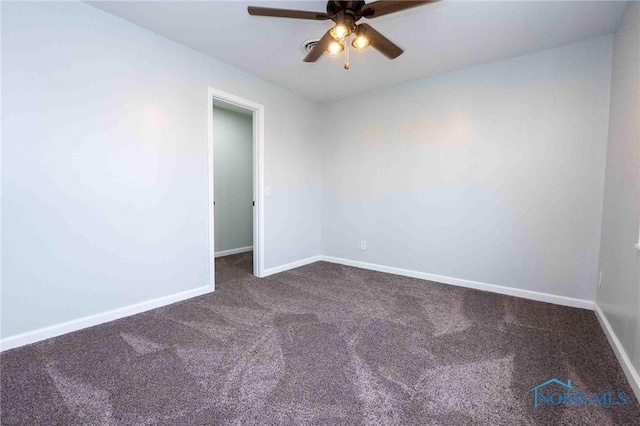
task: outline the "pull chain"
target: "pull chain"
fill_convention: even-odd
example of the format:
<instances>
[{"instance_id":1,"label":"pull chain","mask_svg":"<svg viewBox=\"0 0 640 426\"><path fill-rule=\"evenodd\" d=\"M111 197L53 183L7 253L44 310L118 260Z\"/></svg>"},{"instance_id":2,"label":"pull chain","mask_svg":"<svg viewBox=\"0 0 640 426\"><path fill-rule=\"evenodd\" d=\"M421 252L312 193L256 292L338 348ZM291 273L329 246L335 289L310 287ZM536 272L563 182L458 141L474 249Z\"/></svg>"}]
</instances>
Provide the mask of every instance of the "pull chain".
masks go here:
<instances>
[{"instance_id":1,"label":"pull chain","mask_svg":"<svg viewBox=\"0 0 640 426\"><path fill-rule=\"evenodd\" d=\"M349 36L345 38L345 57L344 68L345 70L349 70Z\"/></svg>"}]
</instances>

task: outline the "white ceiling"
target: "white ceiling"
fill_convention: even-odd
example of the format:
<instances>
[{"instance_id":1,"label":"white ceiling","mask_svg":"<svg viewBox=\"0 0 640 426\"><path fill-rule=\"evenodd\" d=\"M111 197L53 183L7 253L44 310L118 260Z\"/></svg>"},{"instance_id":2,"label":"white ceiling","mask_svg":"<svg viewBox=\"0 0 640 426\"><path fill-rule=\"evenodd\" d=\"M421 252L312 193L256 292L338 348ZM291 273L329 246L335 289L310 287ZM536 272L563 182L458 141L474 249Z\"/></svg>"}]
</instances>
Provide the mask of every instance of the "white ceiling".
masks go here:
<instances>
[{"instance_id":1,"label":"white ceiling","mask_svg":"<svg viewBox=\"0 0 640 426\"><path fill-rule=\"evenodd\" d=\"M497 60L516 56L614 32L623 14L627 2L537 1L445 1L370 20L363 19L406 51L395 60L389 60L370 47L362 53L351 50L351 70L345 71L342 66L343 58L323 55L317 63L303 63L302 43L308 39L319 38L331 27L331 21L314 21L248 16L247 5L318 11L326 11L326 1L186 1L134 2L128 1L88 2L94 6L265 80L278 84L319 102L326 102L411 80L422 78Z\"/></svg>"}]
</instances>

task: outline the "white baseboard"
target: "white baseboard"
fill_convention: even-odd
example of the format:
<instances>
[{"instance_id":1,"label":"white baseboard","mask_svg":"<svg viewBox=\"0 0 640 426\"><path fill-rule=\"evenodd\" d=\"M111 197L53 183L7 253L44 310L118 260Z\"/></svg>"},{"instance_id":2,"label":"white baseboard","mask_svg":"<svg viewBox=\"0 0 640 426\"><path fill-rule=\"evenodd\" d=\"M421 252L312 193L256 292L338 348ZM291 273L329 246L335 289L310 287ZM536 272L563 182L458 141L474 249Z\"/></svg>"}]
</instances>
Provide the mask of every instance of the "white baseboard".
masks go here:
<instances>
[{"instance_id":1,"label":"white baseboard","mask_svg":"<svg viewBox=\"0 0 640 426\"><path fill-rule=\"evenodd\" d=\"M317 262L323 261L393 274L486 291L556 304L593 310L595 304L591 301L501 286L409 270L363 262L328 256L317 255L297 261L264 270L264 277ZM21 334L5 338L0 341L0 351L6 350L64 334L128 316L211 292L213 290L211 286L204 286L199 288L121 308Z\"/></svg>"},{"instance_id":2,"label":"white baseboard","mask_svg":"<svg viewBox=\"0 0 640 426\"><path fill-rule=\"evenodd\" d=\"M640 375L633 365L630 359L610 324L606 316L597 303L595 305L595 310L596 316L625 374L635 394L636 398L640 401Z\"/></svg>"},{"instance_id":3,"label":"white baseboard","mask_svg":"<svg viewBox=\"0 0 640 426\"><path fill-rule=\"evenodd\" d=\"M233 249L215 252L214 257L216 258L230 255L242 253L251 251L253 250L253 246L246 246L248 247L244 247Z\"/></svg>"},{"instance_id":4,"label":"white baseboard","mask_svg":"<svg viewBox=\"0 0 640 426\"><path fill-rule=\"evenodd\" d=\"M322 256L318 255L304 259L286 264L271 268L265 270L263 276L264 277L296 268L317 262L318 261L322 260Z\"/></svg>"},{"instance_id":5,"label":"white baseboard","mask_svg":"<svg viewBox=\"0 0 640 426\"><path fill-rule=\"evenodd\" d=\"M404 276L421 279L468 288L523 298L566 306L594 310L594 302L587 300L568 297L533 291L514 288L457 278L450 277L381 265L328 256L321 256L321 260L333 263Z\"/></svg>"},{"instance_id":6,"label":"white baseboard","mask_svg":"<svg viewBox=\"0 0 640 426\"><path fill-rule=\"evenodd\" d=\"M205 294L213 291L212 287L208 285L202 287L151 300L93 315L43 328L12 336L7 337L0 340L0 351L3 351L33 343L89 327L129 316Z\"/></svg>"}]
</instances>

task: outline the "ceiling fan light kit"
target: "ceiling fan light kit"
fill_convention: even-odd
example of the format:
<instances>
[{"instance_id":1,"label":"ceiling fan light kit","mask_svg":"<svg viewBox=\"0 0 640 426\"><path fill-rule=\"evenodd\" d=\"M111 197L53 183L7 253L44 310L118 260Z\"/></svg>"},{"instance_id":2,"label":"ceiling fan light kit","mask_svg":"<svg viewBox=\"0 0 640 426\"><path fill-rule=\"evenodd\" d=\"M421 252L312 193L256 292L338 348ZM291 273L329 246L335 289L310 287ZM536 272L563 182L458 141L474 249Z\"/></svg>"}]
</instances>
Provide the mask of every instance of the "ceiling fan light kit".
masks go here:
<instances>
[{"instance_id":1,"label":"ceiling fan light kit","mask_svg":"<svg viewBox=\"0 0 640 426\"><path fill-rule=\"evenodd\" d=\"M336 24L327 31L305 58L303 62L316 62L325 51L334 56L345 50L345 61L344 68L349 70L348 57L348 45L350 36L354 36L350 44L359 51L371 46L390 59L394 59L402 54L403 50L366 23L356 24L362 18L371 19L430 3L439 0L387 1L382 0L369 3L361 1L327 1L327 13L248 6L248 14L255 16L280 17L313 20L331 20Z\"/></svg>"},{"instance_id":2,"label":"ceiling fan light kit","mask_svg":"<svg viewBox=\"0 0 640 426\"><path fill-rule=\"evenodd\" d=\"M336 40L330 43L327 49L328 52L334 56L338 54L344 50L344 45L340 42Z\"/></svg>"},{"instance_id":3,"label":"ceiling fan light kit","mask_svg":"<svg viewBox=\"0 0 640 426\"><path fill-rule=\"evenodd\" d=\"M341 11L337 13L335 20L336 24L330 31L331 36L337 41L341 41L343 40L353 33L356 27L355 21L353 16L345 11Z\"/></svg>"},{"instance_id":4,"label":"ceiling fan light kit","mask_svg":"<svg viewBox=\"0 0 640 426\"><path fill-rule=\"evenodd\" d=\"M370 45L370 41L366 34L366 28L359 25L355 32L355 36L352 42L352 46L359 50L364 50Z\"/></svg>"}]
</instances>

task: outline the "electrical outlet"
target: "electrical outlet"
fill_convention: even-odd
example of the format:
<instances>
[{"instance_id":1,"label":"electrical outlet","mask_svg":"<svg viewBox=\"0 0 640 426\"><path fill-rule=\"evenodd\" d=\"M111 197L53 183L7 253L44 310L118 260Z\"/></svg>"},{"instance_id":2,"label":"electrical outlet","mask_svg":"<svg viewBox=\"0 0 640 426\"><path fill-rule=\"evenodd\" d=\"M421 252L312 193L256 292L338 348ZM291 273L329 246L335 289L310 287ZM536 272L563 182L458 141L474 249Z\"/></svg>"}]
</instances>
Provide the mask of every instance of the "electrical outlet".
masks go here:
<instances>
[{"instance_id":1,"label":"electrical outlet","mask_svg":"<svg viewBox=\"0 0 640 426\"><path fill-rule=\"evenodd\" d=\"M598 288L600 288L602 286L603 272L600 271L599 273Z\"/></svg>"},{"instance_id":2,"label":"electrical outlet","mask_svg":"<svg viewBox=\"0 0 640 426\"><path fill-rule=\"evenodd\" d=\"M366 250L366 241L361 241L360 246L360 250Z\"/></svg>"}]
</instances>

